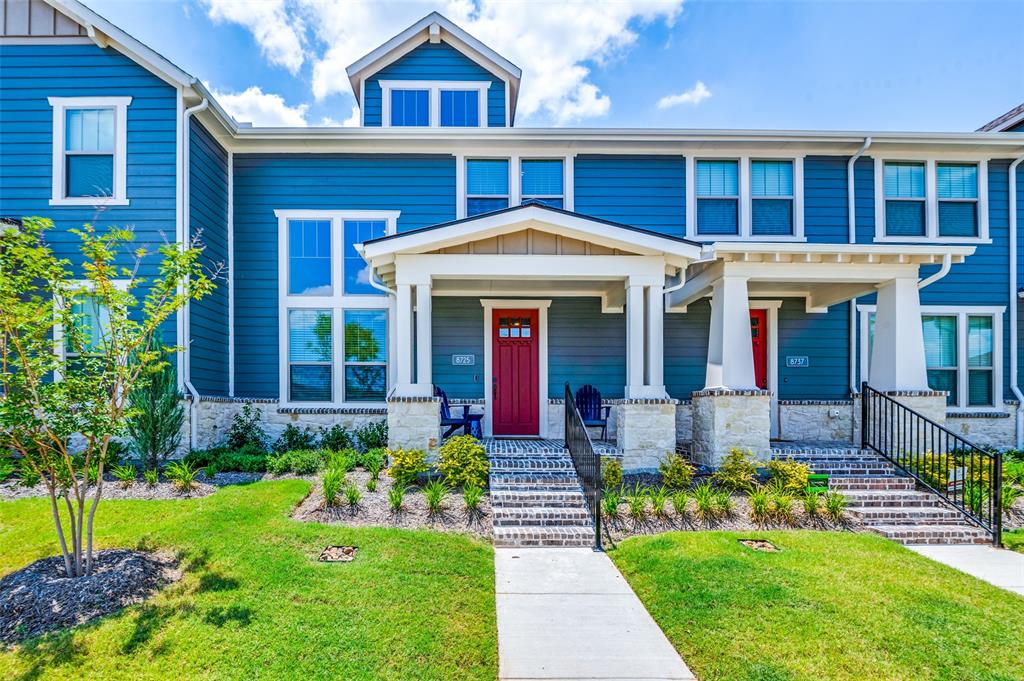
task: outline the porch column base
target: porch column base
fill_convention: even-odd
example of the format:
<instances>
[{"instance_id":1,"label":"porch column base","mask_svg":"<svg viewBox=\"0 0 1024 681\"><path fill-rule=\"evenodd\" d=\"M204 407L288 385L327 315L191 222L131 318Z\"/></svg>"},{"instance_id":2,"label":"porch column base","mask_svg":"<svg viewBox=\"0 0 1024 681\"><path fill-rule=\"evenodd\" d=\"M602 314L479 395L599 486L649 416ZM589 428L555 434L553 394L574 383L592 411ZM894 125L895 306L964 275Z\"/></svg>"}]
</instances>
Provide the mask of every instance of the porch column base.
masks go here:
<instances>
[{"instance_id":1,"label":"porch column base","mask_svg":"<svg viewBox=\"0 0 1024 681\"><path fill-rule=\"evenodd\" d=\"M692 450L694 459L697 463L717 468L733 448L750 450L756 458L763 458L770 450L770 405L772 392L760 390L704 389L692 393L693 431Z\"/></svg>"},{"instance_id":2,"label":"porch column base","mask_svg":"<svg viewBox=\"0 0 1024 681\"><path fill-rule=\"evenodd\" d=\"M392 450L401 449L417 449L426 452L431 459L438 449L440 438L440 399L433 397L391 397L387 404L388 448Z\"/></svg>"},{"instance_id":3,"label":"porch column base","mask_svg":"<svg viewBox=\"0 0 1024 681\"><path fill-rule=\"evenodd\" d=\"M664 398L656 399L644 399L626 398L615 409L615 430L616 444L622 455L623 469L628 471L655 470L666 455L675 451L676 443L676 431L675 427L677 400Z\"/></svg>"}]
</instances>

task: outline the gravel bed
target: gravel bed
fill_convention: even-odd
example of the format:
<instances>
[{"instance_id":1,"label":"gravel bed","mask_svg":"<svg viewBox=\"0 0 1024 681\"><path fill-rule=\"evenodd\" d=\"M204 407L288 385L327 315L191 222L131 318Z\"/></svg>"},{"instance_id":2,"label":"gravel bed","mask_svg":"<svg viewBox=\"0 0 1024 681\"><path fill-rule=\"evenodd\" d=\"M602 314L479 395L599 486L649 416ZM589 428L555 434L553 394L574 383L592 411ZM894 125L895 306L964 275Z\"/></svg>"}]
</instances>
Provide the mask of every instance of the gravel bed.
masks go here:
<instances>
[{"instance_id":1,"label":"gravel bed","mask_svg":"<svg viewBox=\"0 0 1024 681\"><path fill-rule=\"evenodd\" d=\"M164 586L180 579L181 573L172 554L160 552L152 553L123 549L111 549L94 552L94 571L92 575L73 579L67 578L62 556L55 556L39 560L0 579L0 643L10 645L25 639L52 631L82 624L148 598Z\"/></svg>"},{"instance_id":2,"label":"gravel bed","mask_svg":"<svg viewBox=\"0 0 1024 681\"><path fill-rule=\"evenodd\" d=\"M348 473L347 480L356 485L362 493L362 499L355 508L349 507L343 494L339 495L338 506L326 507L320 483L316 482L313 490L296 509L292 516L297 520L338 525L388 527L468 533L489 541L493 538L489 495L485 492L481 499L478 511L472 517L468 516L460 489L452 489L439 513L432 515L428 513L426 500L420 487L411 487L405 497L402 511L396 514L391 511L388 502L388 492L394 483L386 473L381 473L375 493L366 491L366 483L369 479L369 473L359 470Z\"/></svg>"},{"instance_id":3,"label":"gravel bed","mask_svg":"<svg viewBox=\"0 0 1024 681\"><path fill-rule=\"evenodd\" d=\"M122 499L151 500L197 498L208 496L217 490L217 486L208 483L203 476L198 476L194 488L186 493L181 492L172 483L162 480L152 487L141 481L137 481L131 485L126 487L116 480L104 480L101 500ZM48 493L46 486L42 483L30 488L23 487L16 483L7 482L0 485L0 499L7 500L35 497L47 497ZM94 486L89 486L87 496L90 500L94 493Z\"/></svg>"}]
</instances>

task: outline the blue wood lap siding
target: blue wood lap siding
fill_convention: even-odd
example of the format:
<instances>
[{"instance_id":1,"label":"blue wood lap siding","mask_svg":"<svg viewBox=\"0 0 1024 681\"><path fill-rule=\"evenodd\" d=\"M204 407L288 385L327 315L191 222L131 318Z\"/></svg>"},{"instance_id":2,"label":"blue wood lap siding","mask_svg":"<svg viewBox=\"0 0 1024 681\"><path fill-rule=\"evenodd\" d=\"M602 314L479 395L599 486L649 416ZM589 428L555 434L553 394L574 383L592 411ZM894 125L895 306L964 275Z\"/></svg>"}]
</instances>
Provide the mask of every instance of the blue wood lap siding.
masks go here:
<instances>
[{"instance_id":1,"label":"blue wood lap siding","mask_svg":"<svg viewBox=\"0 0 1024 681\"><path fill-rule=\"evenodd\" d=\"M686 192L685 159L681 156L644 156L580 155L574 160L575 210L580 213L654 231L676 237L685 237L685 200Z\"/></svg>"},{"instance_id":2,"label":"blue wood lap siding","mask_svg":"<svg viewBox=\"0 0 1024 681\"><path fill-rule=\"evenodd\" d=\"M155 247L174 238L176 213L176 89L115 50L88 45L20 45L0 44L0 63L4 72L0 82L0 185L0 215L16 217L38 216L52 218L56 228L47 238L58 254L80 265L79 238L68 231L89 222L101 229L106 225L133 226L136 246ZM52 190L52 110L46 98L53 96L132 96L127 112L127 190L128 206L111 206L101 210L88 206L49 206ZM145 257L141 271L143 277L154 277L159 259L156 254ZM165 340L174 343L174 320L164 326ZM122 261L128 265L133 256L126 254Z\"/></svg>"},{"instance_id":3,"label":"blue wood lap siding","mask_svg":"<svg viewBox=\"0 0 1024 681\"><path fill-rule=\"evenodd\" d=\"M804 298L786 298L779 310L777 334L779 353L778 376L778 397L785 400L816 399L836 400L850 398L848 352L849 304L834 305L825 313L806 313ZM786 366L786 356L808 356L810 366L806 368L790 368Z\"/></svg>"},{"instance_id":4,"label":"blue wood lap siding","mask_svg":"<svg viewBox=\"0 0 1024 681\"><path fill-rule=\"evenodd\" d=\"M382 125L382 91L378 81L383 80L460 81L491 81L487 99L487 126L492 127L505 127L505 82L444 42L438 44L424 43L365 80L363 105L364 125L368 127L378 127Z\"/></svg>"},{"instance_id":5,"label":"blue wood lap siding","mask_svg":"<svg viewBox=\"0 0 1024 681\"><path fill-rule=\"evenodd\" d=\"M227 395L229 387L228 306L227 268L228 256L227 230L228 210L228 155L194 117L190 122L190 234L193 239L198 237L204 248L201 261L209 274L219 271L215 290L203 299L190 304L191 381L198 391L206 395Z\"/></svg>"},{"instance_id":6,"label":"blue wood lap siding","mask_svg":"<svg viewBox=\"0 0 1024 681\"><path fill-rule=\"evenodd\" d=\"M484 310L478 298L466 297L434 297L432 301L432 350L433 354L432 373L434 383L443 388L450 398L483 399L484 363ZM474 366L453 366L451 359L452 354L473 354L475 359Z\"/></svg>"},{"instance_id":7,"label":"blue wood lap siding","mask_svg":"<svg viewBox=\"0 0 1024 681\"><path fill-rule=\"evenodd\" d=\"M278 221L273 212L277 209L369 210L400 210L399 232L455 219L455 158L440 155L234 154L234 175L236 392L241 397L278 397Z\"/></svg>"},{"instance_id":8,"label":"blue wood lap siding","mask_svg":"<svg viewBox=\"0 0 1024 681\"><path fill-rule=\"evenodd\" d=\"M686 313L670 313L665 315L664 362L664 373L666 389L670 397L682 400L689 400L693 391L702 389L705 384L706 366L711 312L710 299L701 299L688 306Z\"/></svg>"}]
</instances>

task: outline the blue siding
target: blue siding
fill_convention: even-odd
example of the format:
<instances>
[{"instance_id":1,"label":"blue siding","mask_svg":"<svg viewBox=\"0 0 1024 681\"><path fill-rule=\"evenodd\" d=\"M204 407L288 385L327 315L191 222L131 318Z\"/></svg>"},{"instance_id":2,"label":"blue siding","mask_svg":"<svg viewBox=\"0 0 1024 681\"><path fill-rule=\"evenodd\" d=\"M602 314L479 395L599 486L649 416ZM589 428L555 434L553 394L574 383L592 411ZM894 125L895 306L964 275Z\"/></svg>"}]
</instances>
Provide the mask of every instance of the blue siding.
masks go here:
<instances>
[{"instance_id":1,"label":"blue siding","mask_svg":"<svg viewBox=\"0 0 1024 681\"><path fill-rule=\"evenodd\" d=\"M199 239L204 248L201 261L209 275L219 272L214 292L201 300L192 302L190 308L191 381L201 394L227 395L229 387L228 340L228 305L227 270L228 253L227 232L228 210L228 155L194 117L190 122L190 236Z\"/></svg>"},{"instance_id":2,"label":"blue siding","mask_svg":"<svg viewBox=\"0 0 1024 681\"><path fill-rule=\"evenodd\" d=\"M651 230L677 237L685 236L685 159L681 156L625 156L581 155L575 159L575 210L580 213Z\"/></svg>"},{"instance_id":3,"label":"blue siding","mask_svg":"<svg viewBox=\"0 0 1024 681\"><path fill-rule=\"evenodd\" d=\"M4 73L0 81L0 188L0 215L17 217L36 216L52 218L56 228L47 238L58 254L80 264L79 239L67 230L84 224L133 226L137 245L153 250L175 235L176 201L176 90L117 51L89 45L0 45L0 62ZM89 206L49 207L52 188L52 109L46 99L51 96L132 96L127 112L127 196L131 205L109 207L101 211ZM145 277L155 276L159 257L154 254L144 258L141 274ZM165 340L174 343L174 320L164 327ZM122 262L129 263L133 258L127 253Z\"/></svg>"},{"instance_id":4,"label":"blue siding","mask_svg":"<svg viewBox=\"0 0 1024 681\"><path fill-rule=\"evenodd\" d=\"M478 298L434 297L432 301L432 349L433 353L432 374L434 383L446 391L450 398L483 399L484 347L484 310ZM475 358L474 366L453 366L451 360L452 354L472 354Z\"/></svg>"},{"instance_id":5,"label":"blue siding","mask_svg":"<svg viewBox=\"0 0 1024 681\"><path fill-rule=\"evenodd\" d=\"M670 397L682 400L690 400L692 392L703 388L705 384L706 366L709 336L711 308L709 299L701 299L688 306L686 313L670 313L665 315L664 362L664 373L666 389Z\"/></svg>"},{"instance_id":6,"label":"blue siding","mask_svg":"<svg viewBox=\"0 0 1024 681\"><path fill-rule=\"evenodd\" d=\"M382 125L382 109L380 80L487 81L491 81L487 99L487 126L492 127L506 127L505 106L505 85L503 81L451 46L443 42L436 44L425 43L365 80L363 108L364 126L377 127Z\"/></svg>"},{"instance_id":7,"label":"blue siding","mask_svg":"<svg viewBox=\"0 0 1024 681\"><path fill-rule=\"evenodd\" d=\"M400 232L455 219L455 166L453 156L297 154L236 154L234 175L236 379L236 395L246 397L276 397L278 393L278 262L276 209L375 210L401 210L398 226Z\"/></svg>"},{"instance_id":8,"label":"blue siding","mask_svg":"<svg viewBox=\"0 0 1024 681\"><path fill-rule=\"evenodd\" d=\"M847 157L833 157L809 156L804 159L804 198L805 232L808 241L823 243L848 243L847 194Z\"/></svg>"},{"instance_id":9,"label":"blue siding","mask_svg":"<svg viewBox=\"0 0 1024 681\"><path fill-rule=\"evenodd\" d=\"M568 382L575 388L588 383L597 387L605 398L622 398L626 379L625 366L626 319L623 313L602 313L599 298L562 298L553 300L549 312L549 397L558 398L564 396L564 383Z\"/></svg>"},{"instance_id":10,"label":"blue siding","mask_svg":"<svg viewBox=\"0 0 1024 681\"><path fill-rule=\"evenodd\" d=\"M784 299L778 314L778 399L846 399L850 397L848 368L849 304L833 305L827 313L806 313L804 299ZM808 356L810 368L786 368L786 356Z\"/></svg>"}]
</instances>

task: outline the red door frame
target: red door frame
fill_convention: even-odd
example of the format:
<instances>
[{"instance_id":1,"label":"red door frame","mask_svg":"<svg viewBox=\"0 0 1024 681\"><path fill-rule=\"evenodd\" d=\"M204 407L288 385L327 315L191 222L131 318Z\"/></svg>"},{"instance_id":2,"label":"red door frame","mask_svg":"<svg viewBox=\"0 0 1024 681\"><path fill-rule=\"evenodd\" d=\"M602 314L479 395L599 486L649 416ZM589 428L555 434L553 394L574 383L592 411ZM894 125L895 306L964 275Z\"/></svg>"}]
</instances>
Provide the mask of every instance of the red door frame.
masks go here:
<instances>
[{"instance_id":1,"label":"red door frame","mask_svg":"<svg viewBox=\"0 0 1024 681\"><path fill-rule=\"evenodd\" d=\"M495 436L519 435L524 436L538 436L540 420L539 397L539 309L492 309L492 431Z\"/></svg>"},{"instance_id":2,"label":"red door frame","mask_svg":"<svg viewBox=\"0 0 1024 681\"><path fill-rule=\"evenodd\" d=\"M767 373L768 365L768 309L750 309L750 317L752 348L755 378L756 386L763 390L768 390L768 377Z\"/></svg>"}]
</instances>

